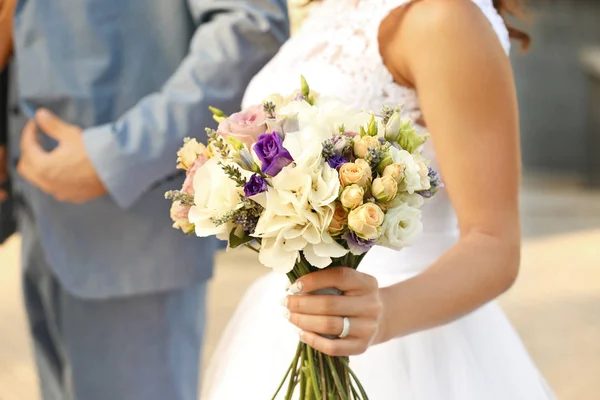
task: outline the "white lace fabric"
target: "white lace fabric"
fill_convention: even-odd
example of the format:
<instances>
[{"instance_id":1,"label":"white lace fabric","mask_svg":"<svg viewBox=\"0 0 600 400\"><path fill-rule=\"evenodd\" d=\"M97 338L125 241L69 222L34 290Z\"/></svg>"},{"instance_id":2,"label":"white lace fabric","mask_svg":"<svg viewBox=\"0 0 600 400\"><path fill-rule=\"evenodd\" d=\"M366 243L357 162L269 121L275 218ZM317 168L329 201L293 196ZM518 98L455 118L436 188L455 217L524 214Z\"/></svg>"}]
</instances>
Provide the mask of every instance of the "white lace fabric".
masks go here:
<instances>
[{"instance_id":1,"label":"white lace fabric","mask_svg":"<svg viewBox=\"0 0 600 400\"><path fill-rule=\"evenodd\" d=\"M414 120L420 117L419 105L415 91L396 83L388 69L383 63L379 50L378 35L380 24L392 10L410 3L411 0L325 0L320 4L315 6L305 21L303 26L281 49L271 62L257 75L248 88L244 101L245 105L259 102L267 95L274 92L285 93L298 89L300 75L304 75L312 87L320 93L336 96L360 109L379 111L383 105L395 106L402 104L404 115ZM510 45L507 30L502 19L497 13L490 0L474 0L490 22L504 48L508 52Z\"/></svg>"}]
</instances>

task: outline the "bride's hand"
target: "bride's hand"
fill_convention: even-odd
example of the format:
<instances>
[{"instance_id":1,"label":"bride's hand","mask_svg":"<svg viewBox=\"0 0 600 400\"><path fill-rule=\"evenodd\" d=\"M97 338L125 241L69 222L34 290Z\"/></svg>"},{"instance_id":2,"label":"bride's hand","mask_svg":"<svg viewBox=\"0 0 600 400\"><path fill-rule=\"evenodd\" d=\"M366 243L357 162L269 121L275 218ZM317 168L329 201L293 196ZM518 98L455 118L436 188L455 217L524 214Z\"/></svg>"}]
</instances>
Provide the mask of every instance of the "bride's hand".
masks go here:
<instances>
[{"instance_id":1,"label":"bride's hand","mask_svg":"<svg viewBox=\"0 0 600 400\"><path fill-rule=\"evenodd\" d=\"M312 273L298 279L289 289L292 294L285 298L284 305L287 309L290 322L301 329L300 339L315 349L331 356L350 356L364 353L373 343L378 335L383 309L377 280L373 277L346 267L335 267ZM349 334L344 338L332 340L323 337L318 334L340 335L344 327L344 317L348 317L350 324ZM324 288L337 288L345 295L304 295Z\"/></svg>"}]
</instances>

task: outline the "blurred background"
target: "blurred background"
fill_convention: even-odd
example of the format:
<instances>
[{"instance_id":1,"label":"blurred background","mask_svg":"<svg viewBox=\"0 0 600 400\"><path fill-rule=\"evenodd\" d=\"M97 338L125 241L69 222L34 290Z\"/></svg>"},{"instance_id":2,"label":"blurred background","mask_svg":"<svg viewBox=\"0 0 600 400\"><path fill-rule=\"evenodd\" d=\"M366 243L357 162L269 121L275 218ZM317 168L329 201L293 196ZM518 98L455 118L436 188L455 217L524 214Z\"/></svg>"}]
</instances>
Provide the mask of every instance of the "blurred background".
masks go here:
<instances>
[{"instance_id":1,"label":"blurred background","mask_svg":"<svg viewBox=\"0 0 600 400\"><path fill-rule=\"evenodd\" d=\"M521 336L535 361L561 400L592 400L600 398L600 282L600 26L600 0L538 0L530 2L531 32L534 44L531 51L524 56L516 48L512 56L521 109L524 178L522 196L522 216L524 243L521 275L514 288L500 299L501 304ZM19 237L15 236L0 248L0 400L35 400L39 398L26 327L20 290ZM243 252L219 254L210 294L209 324L204 355L204 364L209 358L219 336L248 285L267 270L258 264L254 255Z\"/></svg>"}]
</instances>

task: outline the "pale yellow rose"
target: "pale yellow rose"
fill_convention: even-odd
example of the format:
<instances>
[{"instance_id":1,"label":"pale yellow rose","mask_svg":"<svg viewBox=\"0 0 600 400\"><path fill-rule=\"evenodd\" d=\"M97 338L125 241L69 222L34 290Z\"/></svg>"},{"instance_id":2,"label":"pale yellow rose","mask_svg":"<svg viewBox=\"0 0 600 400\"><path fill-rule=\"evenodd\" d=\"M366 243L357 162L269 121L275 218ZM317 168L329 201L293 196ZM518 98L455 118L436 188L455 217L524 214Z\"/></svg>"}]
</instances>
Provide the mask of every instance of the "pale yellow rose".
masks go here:
<instances>
[{"instance_id":1,"label":"pale yellow rose","mask_svg":"<svg viewBox=\"0 0 600 400\"><path fill-rule=\"evenodd\" d=\"M372 184L371 191L374 197L379 201L385 203L390 201L394 199L397 193L398 189L398 184L395 179L391 176L384 176L375 179Z\"/></svg>"},{"instance_id":2,"label":"pale yellow rose","mask_svg":"<svg viewBox=\"0 0 600 400\"><path fill-rule=\"evenodd\" d=\"M380 207L373 203L366 203L350 212L348 216L348 225L350 229L356 233L356 235L366 240L374 240L379 238L382 225L385 219L385 215Z\"/></svg>"},{"instance_id":3,"label":"pale yellow rose","mask_svg":"<svg viewBox=\"0 0 600 400\"><path fill-rule=\"evenodd\" d=\"M405 168L404 165L397 163L393 163L395 164L388 165L384 170L382 176L389 176L393 178L397 183L401 182L404 177L404 172Z\"/></svg>"},{"instance_id":4,"label":"pale yellow rose","mask_svg":"<svg viewBox=\"0 0 600 400\"><path fill-rule=\"evenodd\" d=\"M353 209L363 204L363 200L365 191L362 187L356 184L352 184L352 185L345 187L340 196L340 200L342 205L347 209Z\"/></svg>"},{"instance_id":5,"label":"pale yellow rose","mask_svg":"<svg viewBox=\"0 0 600 400\"><path fill-rule=\"evenodd\" d=\"M187 170L192 167L197 158L201 155L207 157L208 155L207 149L205 145L201 143L198 143L196 139L186 139L183 145L177 153L177 168Z\"/></svg>"},{"instance_id":6,"label":"pale yellow rose","mask_svg":"<svg viewBox=\"0 0 600 400\"><path fill-rule=\"evenodd\" d=\"M367 135L362 137L360 136L355 136L353 141L354 143L354 152L355 156L361 158L365 158L370 148L377 149L381 146L377 137Z\"/></svg>"},{"instance_id":7,"label":"pale yellow rose","mask_svg":"<svg viewBox=\"0 0 600 400\"><path fill-rule=\"evenodd\" d=\"M348 213L340 203L336 202L335 206L336 206L332 219L328 228L329 234L333 236L339 236L345 229L347 225L348 219Z\"/></svg>"},{"instance_id":8,"label":"pale yellow rose","mask_svg":"<svg viewBox=\"0 0 600 400\"><path fill-rule=\"evenodd\" d=\"M366 187L372 178L372 173L371 169L369 165L365 160L361 159L357 159L354 163L346 163L341 166L339 172L340 182L344 187L349 185L356 184L362 187Z\"/></svg>"}]
</instances>

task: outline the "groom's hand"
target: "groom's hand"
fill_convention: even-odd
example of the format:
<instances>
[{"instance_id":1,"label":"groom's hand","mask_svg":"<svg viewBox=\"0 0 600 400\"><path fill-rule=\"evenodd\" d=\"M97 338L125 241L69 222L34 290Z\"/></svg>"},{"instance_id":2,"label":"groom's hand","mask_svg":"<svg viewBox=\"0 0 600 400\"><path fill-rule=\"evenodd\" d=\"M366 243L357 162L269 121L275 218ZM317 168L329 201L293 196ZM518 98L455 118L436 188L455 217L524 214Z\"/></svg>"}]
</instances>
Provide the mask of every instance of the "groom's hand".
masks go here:
<instances>
[{"instance_id":1,"label":"groom's hand","mask_svg":"<svg viewBox=\"0 0 600 400\"><path fill-rule=\"evenodd\" d=\"M22 155L18 165L18 171L23 178L60 201L74 203L83 203L106 194L106 189L86 153L82 136L82 129L62 120L47 110L41 109L36 114L34 120L30 120L23 130L21 144ZM58 145L54 150L47 152L41 147L37 139L38 128L50 137L58 141Z\"/></svg>"}]
</instances>

